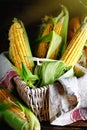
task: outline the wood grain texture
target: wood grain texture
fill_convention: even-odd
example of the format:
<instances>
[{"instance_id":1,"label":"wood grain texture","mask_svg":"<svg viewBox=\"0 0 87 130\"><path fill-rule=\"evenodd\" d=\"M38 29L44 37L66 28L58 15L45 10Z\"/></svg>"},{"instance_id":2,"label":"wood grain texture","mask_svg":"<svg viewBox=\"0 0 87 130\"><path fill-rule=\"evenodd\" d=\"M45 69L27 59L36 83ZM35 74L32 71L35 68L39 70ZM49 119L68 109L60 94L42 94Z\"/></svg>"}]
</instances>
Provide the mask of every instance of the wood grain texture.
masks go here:
<instances>
[{"instance_id":1,"label":"wood grain texture","mask_svg":"<svg viewBox=\"0 0 87 130\"><path fill-rule=\"evenodd\" d=\"M53 126L51 125L47 122L45 122L41 123L41 130L81 130L85 129L83 130L87 129L87 121L80 121L76 122L67 126Z\"/></svg>"},{"instance_id":2,"label":"wood grain texture","mask_svg":"<svg viewBox=\"0 0 87 130\"><path fill-rule=\"evenodd\" d=\"M41 125L41 130L86 130L87 128L87 121L79 121L77 122L67 126L53 126L48 123L50 122L42 122ZM14 130L8 126L5 122L0 122L0 130Z\"/></svg>"}]
</instances>

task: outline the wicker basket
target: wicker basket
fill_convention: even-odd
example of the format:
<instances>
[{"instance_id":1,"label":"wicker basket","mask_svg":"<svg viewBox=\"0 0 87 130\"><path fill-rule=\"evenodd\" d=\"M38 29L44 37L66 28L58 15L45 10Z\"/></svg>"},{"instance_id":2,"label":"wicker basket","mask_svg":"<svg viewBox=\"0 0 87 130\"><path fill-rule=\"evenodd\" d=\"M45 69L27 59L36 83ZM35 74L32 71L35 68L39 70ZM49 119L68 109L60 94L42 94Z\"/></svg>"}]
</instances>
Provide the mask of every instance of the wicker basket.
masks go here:
<instances>
[{"instance_id":1,"label":"wicker basket","mask_svg":"<svg viewBox=\"0 0 87 130\"><path fill-rule=\"evenodd\" d=\"M19 95L23 101L27 104L30 109L31 107L31 109L38 118L40 121L48 121L49 119L49 103L48 101L49 93L48 89L49 91L49 84L48 86L40 87L42 88L31 89L27 86L26 85L24 81L23 82L19 76L16 77L13 78L13 79L16 85L17 90Z\"/></svg>"},{"instance_id":2,"label":"wicker basket","mask_svg":"<svg viewBox=\"0 0 87 130\"><path fill-rule=\"evenodd\" d=\"M48 86L45 86L40 88L30 89L28 85L27 87L26 84L18 75L13 68L10 63L6 55L7 54L9 53L7 52L2 52L4 53L0 54L0 69L1 67L0 76L0 85L5 86L7 90L8 89L10 91L12 91L14 88L16 86L17 91L20 97L34 113L38 118L41 121L45 120L44 121L50 120L49 119L49 90L48 92L49 88L49 84ZM11 79L15 80L14 81L14 83L10 81L12 81ZM14 85L15 82L15 86Z\"/></svg>"}]
</instances>

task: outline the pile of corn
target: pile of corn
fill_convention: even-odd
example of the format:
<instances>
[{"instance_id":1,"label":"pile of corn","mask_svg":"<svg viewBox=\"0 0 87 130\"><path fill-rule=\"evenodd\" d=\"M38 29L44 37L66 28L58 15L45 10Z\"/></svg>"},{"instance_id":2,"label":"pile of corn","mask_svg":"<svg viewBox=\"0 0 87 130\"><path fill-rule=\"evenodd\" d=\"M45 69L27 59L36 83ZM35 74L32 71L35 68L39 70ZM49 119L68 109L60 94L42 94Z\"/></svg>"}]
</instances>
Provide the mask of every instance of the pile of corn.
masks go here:
<instances>
[{"instance_id":1,"label":"pile of corn","mask_svg":"<svg viewBox=\"0 0 87 130\"><path fill-rule=\"evenodd\" d=\"M87 23L85 20L83 23L79 23L77 18L76 17L73 21L73 26L77 27L76 28L72 40L71 38L67 47L67 43L68 31L69 17L69 13L66 7L62 6L62 10L60 14L56 17L51 17L47 16L44 18L44 22L41 26L40 34L39 35L37 39L38 44L36 43L37 45L36 52L35 56L41 58L56 59L61 60L65 62L67 66L75 66L75 65L78 61L80 57L84 46L87 39ZM9 33L9 39L10 43L9 52L9 56L14 65L19 69L22 70L22 62L24 62L28 69L32 71L34 67L34 62L28 58L26 57L32 57L32 53L29 42L28 37L26 31L22 22L17 19L14 19L13 23L10 28ZM49 37L51 37L50 39L49 41ZM72 24L71 25L72 27Z\"/></svg>"}]
</instances>

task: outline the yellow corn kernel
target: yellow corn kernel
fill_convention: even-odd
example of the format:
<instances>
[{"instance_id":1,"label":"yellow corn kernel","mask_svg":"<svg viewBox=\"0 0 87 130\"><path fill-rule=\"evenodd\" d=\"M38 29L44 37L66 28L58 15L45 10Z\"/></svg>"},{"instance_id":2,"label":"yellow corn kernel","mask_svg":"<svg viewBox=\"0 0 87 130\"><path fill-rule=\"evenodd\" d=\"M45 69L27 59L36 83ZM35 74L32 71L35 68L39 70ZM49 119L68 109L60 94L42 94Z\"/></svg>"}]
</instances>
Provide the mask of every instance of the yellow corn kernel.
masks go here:
<instances>
[{"instance_id":1,"label":"yellow corn kernel","mask_svg":"<svg viewBox=\"0 0 87 130\"><path fill-rule=\"evenodd\" d=\"M46 55L49 45L47 42L41 42L38 47L38 48L36 56L40 58L44 58Z\"/></svg>"},{"instance_id":2,"label":"yellow corn kernel","mask_svg":"<svg viewBox=\"0 0 87 130\"><path fill-rule=\"evenodd\" d=\"M61 32L63 25L61 22L57 22L59 23L55 24L54 29L55 32L59 35L61 35Z\"/></svg>"},{"instance_id":3,"label":"yellow corn kernel","mask_svg":"<svg viewBox=\"0 0 87 130\"><path fill-rule=\"evenodd\" d=\"M82 50L87 39L87 23L84 23L81 27L76 33L70 42L66 50L61 59L61 60L65 62L67 66L74 66L77 62L79 59L81 55Z\"/></svg>"},{"instance_id":4,"label":"yellow corn kernel","mask_svg":"<svg viewBox=\"0 0 87 130\"><path fill-rule=\"evenodd\" d=\"M9 92L4 89L0 89L0 103L13 103L8 109L14 113L18 116L23 119L27 119L26 118L25 114L19 106L15 104L15 98L14 100L13 96L11 96Z\"/></svg>"},{"instance_id":5,"label":"yellow corn kernel","mask_svg":"<svg viewBox=\"0 0 87 130\"><path fill-rule=\"evenodd\" d=\"M31 61L30 62L28 58L27 58L29 55L28 49L25 42L24 33L23 35L24 31L23 33L23 28L21 26L19 22L14 22L11 27L9 31L9 36L10 44L10 48L13 48L11 49L13 50L9 49L11 50L10 54L11 53L13 59L12 60L15 66L19 68L21 71L22 67L21 63L24 62L29 69L32 70L32 66Z\"/></svg>"},{"instance_id":6,"label":"yellow corn kernel","mask_svg":"<svg viewBox=\"0 0 87 130\"><path fill-rule=\"evenodd\" d=\"M60 21L57 22L54 26L54 31L59 35L61 35L61 32L63 28L64 18L63 16L60 20Z\"/></svg>"},{"instance_id":7,"label":"yellow corn kernel","mask_svg":"<svg viewBox=\"0 0 87 130\"><path fill-rule=\"evenodd\" d=\"M53 27L53 24L48 24L45 30L43 31L42 36L44 36L48 34L48 33L52 31Z\"/></svg>"},{"instance_id":8,"label":"yellow corn kernel","mask_svg":"<svg viewBox=\"0 0 87 130\"><path fill-rule=\"evenodd\" d=\"M23 68L22 67L20 62L21 60L16 47L14 43L13 46L11 43L10 49L11 53L10 51L12 58L13 64L19 69Z\"/></svg>"},{"instance_id":9,"label":"yellow corn kernel","mask_svg":"<svg viewBox=\"0 0 87 130\"><path fill-rule=\"evenodd\" d=\"M57 22L59 23L55 23L53 26L53 24L49 24L47 27L44 31L42 35L43 36L47 35L50 31L54 30L58 35L61 35L62 28L63 26L64 18L61 18L63 19L59 19L61 20ZM47 42L43 42L39 43L39 45L37 51L37 57L43 58L46 57L47 52L49 48L49 43ZM55 56L55 51L53 56L50 56L54 58Z\"/></svg>"},{"instance_id":10,"label":"yellow corn kernel","mask_svg":"<svg viewBox=\"0 0 87 130\"><path fill-rule=\"evenodd\" d=\"M37 53L36 51L36 56L40 58L44 58L46 55L49 45L47 42L40 42L38 46ZM42 34L42 37L46 35L50 32L51 32L53 28L53 24L48 24L48 25Z\"/></svg>"}]
</instances>

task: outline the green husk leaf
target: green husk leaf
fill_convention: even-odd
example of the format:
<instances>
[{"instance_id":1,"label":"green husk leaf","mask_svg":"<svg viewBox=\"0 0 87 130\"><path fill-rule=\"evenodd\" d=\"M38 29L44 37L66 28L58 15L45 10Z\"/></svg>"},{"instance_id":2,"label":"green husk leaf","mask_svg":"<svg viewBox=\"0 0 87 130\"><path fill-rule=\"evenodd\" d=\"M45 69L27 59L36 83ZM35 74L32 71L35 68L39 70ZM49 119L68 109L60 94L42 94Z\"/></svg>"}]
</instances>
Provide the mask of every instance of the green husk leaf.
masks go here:
<instances>
[{"instance_id":1,"label":"green husk leaf","mask_svg":"<svg viewBox=\"0 0 87 130\"><path fill-rule=\"evenodd\" d=\"M62 40L59 53L58 55L58 59L61 57L66 49L67 45L67 37L68 27L69 17L69 13L66 7L62 5L62 9L63 13L64 17L63 15L64 19L61 35L62 39Z\"/></svg>"},{"instance_id":2,"label":"green husk leaf","mask_svg":"<svg viewBox=\"0 0 87 130\"><path fill-rule=\"evenodd\" d=\"M9 108L13 103L7 103L5 104L1 103L0 106L0 111L3 111Z\"/></svg>"},{"instance_id":3,"label":"green husk leaf","mask_svg":"<svg viewBox=\"0 0 87 130\"><path fill-rule=\"evenodd\" d=\"M10 45L8 51L9 49L8 53L9 51L9 58L13 63L13 57L11 48Z\"/></svg>"},{"instance_id":4,"label":"green husk leaf","mask_svg":"<svg viewBox=\"0 0 87 130\"><path fill-rule=\"evenodd\" d=\"M25 112L27 120L28 120L29 124L29 126L30 130L40 130L40 123L38 119L30 109L26 106L18 101L16 102L19 107Z\"/></svg>"},{"instance_id":5,"label":"green husk leaf","mask_svg":"<svg viewBox=\"0 0 87 130\"><path fill-rule=\"evenodd\" d=\"M50 42L51 38L52 40L53 31L50 32L50 33L44 36L38 37L35 41L36 43L45 42Z\"/></svg>"},{"instance_id":6,"label":"green husk leaf","mask_svg":"<svg viewBox=\"0 0 87 130\"><path fill-rule=\"evenodd\" d=\"M39 77L38 76L33 74L22 61L22 70L19 70L17 67L13 66L14 69L22 79L26 84L28 86L31 88L35 88L35 86L34 85L37 80L39 80ZM31 56L31 58L32 58L32 57Z\"/></svg>"},{"instance_id":7,"label":"green husk leaf","mask_svg":"<svg viewBox=\"0 0 87 130\"><path fill-rule=\"evenodd\" d=\"M43 62L41 66L36 66L35 70L35 74L37 74L41 77L40 78L39 86L43 86L53 83L56 78L59 78L63 73L64 75L64 71L65 72L67 68L64 62L60 61L50 61L48 62Z\"/></svg>"},{"instance_id":8,"label":"green husk leaf","mask_svg":"<svg viewBox=\"0 0 87 130\"><path fill-rule=\"evenodd\" d=\"M30 130L40 130L40 123L36 116L31 112L33 111L31 111L26 107L24 107L25 112L28 119L29 120Z\"/></svg>"},{"instance_id":9,"label":"green husk leaf","mask_svg":"<svg viewBox=\"0 0 87 130\"><path fill-rule=\"evenodd\" d=\"M12 64L13 69L15 70L20 77L22 77L22 71L20 70Z\"/></svg>"},{"instance_id":10,"label":"green husk leaf","mask_svg":"<svg viewBox=\"0 0 87 130\"><path fill-rule=\"evenodd\" d=\"M20 118L15 114L9 110L5 110L4 112L3 110L3 118L6 123L8 123L9 126L15 130L29 130L30 126L29 127L29 122L26 121L28 120L24 120Z\"/></svg>"},{"instance_id":11,"label":"green husk leaf","mask_svg":"<svg viewBox=\"0 0 87 130\"><path fill-rule=\"evenodd\" d=\"M38 79L39 79L37 75L32 74L32 73L22 61L22 77L25 82L28 86L32 88L35 87L34 84Z\"/></svg>"},{"instance_id":12,"label":"green husk leaf","mask_svg":"<svg viewBox=\"0 0 87 130\"><path fill-rule=\"evenodd\" d=\"M72 67L70 68L68 68L70 69L66 71L63 75L59 77L59 79L63 78L72 77L74 76L74 71Z\"/></svg>"},{"instance_id":13,"label":"green husk leaf","mask_svg":"<svg viewBox=\"0 0 87 130\"><path fill-rule=\"evenodd\" d=\"M53 33L52 38L50 42L48 51L47 52L46 58L55 59L56 59L56 58L58 54L59 48L60 50L60 45L62 40L61 36L59 36L54 30Z\"/></svg>"}]
</instances>

